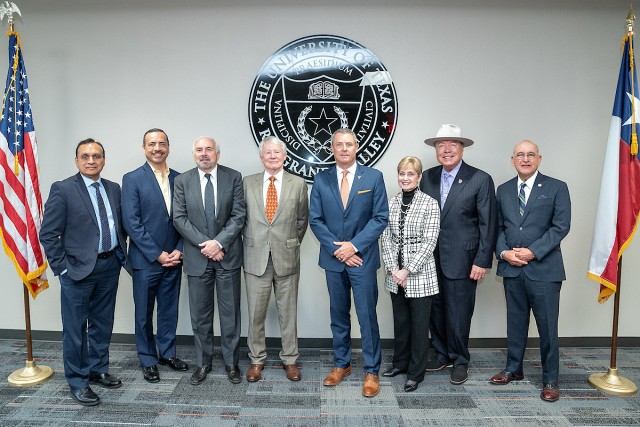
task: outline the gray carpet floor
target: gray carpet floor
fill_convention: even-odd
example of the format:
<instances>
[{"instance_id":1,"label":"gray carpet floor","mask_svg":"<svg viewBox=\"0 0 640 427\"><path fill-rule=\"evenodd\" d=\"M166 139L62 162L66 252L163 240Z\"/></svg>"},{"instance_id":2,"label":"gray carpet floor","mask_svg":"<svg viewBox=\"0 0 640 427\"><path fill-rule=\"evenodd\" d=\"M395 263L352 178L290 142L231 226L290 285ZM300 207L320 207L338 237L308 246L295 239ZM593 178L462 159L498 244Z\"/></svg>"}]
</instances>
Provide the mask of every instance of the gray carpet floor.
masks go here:
<instances>
[{"instance_id":1,"label":"gray carpet floor","mask_svg":"<svg viewBox=\"0 0 640 427\"><path fill-rule=\"evenodd\" d=\"M143 380L133 344L114 344L111 348L111 373L122 378L123 386L114 390L94 389L102 398L102 405L87 408L77 405L71 397L64 377L60 342L34 341L34 356L38 364L50 366L56 372L48 382L32 387L14 387L8 384L7 377L12 371L24 367L26 356L25 341L0 339L0 423L1 427L20 426L381 426L622 426L640 425L640 397L614 397L592 388L586 380L591 373L607 371L610 352L607 348L561 348L560 382L562 397L556 404L540 401L541 369L537 349L526 351L525 380L504 386L494 386L487 381L495 373L502 369L505 361L505 349L472 349L469 379L465 384L456 386L449 383L449 369L428 375L415 393L403 392L404 376L381 378L381 393L370 400L361 396L363 377L360 354L355 350L351 377L335 388L322 387L321 382L332 366L332 352L328 349L302 349L299 361L302 372L302 382L291 382L286 379L275 349L269 351L269 359L260 382L232 385L226 378L218 349L212 372L203 384L193 387L189 382L191 372L181 374L160 366L161 382L152 385ZM620 375L640 384L640 348L619 348L617 362ZM193 346L179 346L178 355L189 363L194 359ZM392 351L383 350L383 369L391 363ZM243 348L240 368L245 372L250 363Z\"/></svg>"}]
</instances>

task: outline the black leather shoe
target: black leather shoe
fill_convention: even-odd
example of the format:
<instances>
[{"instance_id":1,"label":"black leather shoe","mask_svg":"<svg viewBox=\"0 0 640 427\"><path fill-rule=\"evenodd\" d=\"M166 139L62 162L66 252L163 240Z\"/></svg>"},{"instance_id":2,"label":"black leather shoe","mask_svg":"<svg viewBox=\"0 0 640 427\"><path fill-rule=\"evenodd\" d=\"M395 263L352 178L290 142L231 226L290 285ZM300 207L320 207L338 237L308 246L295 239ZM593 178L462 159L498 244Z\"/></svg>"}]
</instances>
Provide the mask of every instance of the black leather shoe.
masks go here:
<instances>
[{"instance_id":1,"label":"black leather shoe","mask_svg":"<svg viewBox=\"0 0 640 427\"><path fill-rule=\"evenodd\" d=\"M416 381L410 380L405 381L404 390L406 392L411 392L415 391L418 387L418 382Z\"/></svg>"},{"instance_id":2,"label":"black leather shoe","mask_svg":"<svg viewBox=\"0 0 640 427\"><path fill-rule=\"evenodd\" d=\"M468 375L468 364L459 364L461 365L456 365L451 373L450 378L450 382L455 385L462 384L467 381Z\"/></svg>"},{"instance_id":3,"label":"black leather shoe","mask_svg":"<svg viewBox=\"0 0 640 427\"><path fill-rule=\"evenodd\" d=\"M225 366L225 369L228 375L228 378L230 382L234 384L238 384L241 383L241 373L239 368L236 364L236 366Z\"/></svg>"},{"instance_id":4,"label":"black leather shoe","mask_svg":"<svg viewBox=\"0 0 640 427\"><path fill-rule=\"evenodd\" d=\"M425 371L428 372L433 372L441 370L445 368L448 368L453 366L454 365L450 362L443 363L436 359L431 359L433 360L428 360L426 366Z\"/></svg>"},{"instance_id":5,"label":"black leather shoe","mask_svg":"<svg viewBox=\"0 0 640 427\"><path fill-rule=\"evenodd\" d=\"M103 387L103 388L112 389L118 388L122 386L122 383L120 379L108 373L102 373L104 374L89 375L89 383Z\"/></svg>"},{"instance_id":6,"label":"black leather shoe","mask_svg":"<svg viewBox=\"0 0 640 427\"><path fill-rule=\"evenodd\" d=\"M207 366L205 367L197 367L192 376L190 380L191 384L194 385L198 385L202 383L206 378L209 372L210 374L211 370L211 366Z\"/></svg>"},{"instance_id":7,"label":"black leather shoe","mask_svg":"<svg viewBox=\"0 0 640 427\"><path fill-rule=\"evenodd\" d=\"M82 389L70 389L71 394L75 401L81 405L86 406L94 406L100 404L100 397L89 387Z\"/></svg>"},{"instance_id":8,"label":"black leather shoe","mask_svg":"<svg viewBox=\"0 0 640 427\"><path fill-rule=\"evenodd\" d=\"M150 383L156 383L160 381L160 378L157 366L155 365L151 365L153 366L145 367L143 369L143 376L146 381Z\"/></svg>"},{"instance_id":9,"label":"black leather shoe","mask_svg":"<svg viewBox=\"0 0 640 427\"><path fill-rule=\"evenodd\" d=\"M406 373L406 370L402 370L398 368L394 367L392 367L390 368L384 372L382 374L383 377L394 377L400 374Z\"/></svg>"},{"instance_id":10,"label":"black leather shoe","mask_svg":"<svg viewBox=\"0 0 640 427\"><path fill-rule=\"evenodd\" d=\"M187 364L180 359L176 357L174 357L169 359L159 358L158 362L160 365L167 366L173 370L176 371L187 371L189 368L188 364Z\"/></svg>"}]
</instances>

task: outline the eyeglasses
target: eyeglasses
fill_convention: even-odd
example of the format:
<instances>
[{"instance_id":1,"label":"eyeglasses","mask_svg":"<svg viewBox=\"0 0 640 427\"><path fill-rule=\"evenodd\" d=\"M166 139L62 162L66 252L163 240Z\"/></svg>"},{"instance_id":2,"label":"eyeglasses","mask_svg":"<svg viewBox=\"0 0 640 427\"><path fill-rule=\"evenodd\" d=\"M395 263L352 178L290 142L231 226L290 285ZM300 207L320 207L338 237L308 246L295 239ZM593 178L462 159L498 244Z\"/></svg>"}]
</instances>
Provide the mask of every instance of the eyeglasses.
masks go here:
<instances>
[{"instance_id":1,"label":"eyeglasses","mask_svg":"<svg viewBox=\"0 0 640 427\"><path fill-rule=\"evenodd\" d=\"M527 153L521 152L519 152L515 154L515 157L519 159L517 160L522 160L526 158L534 158L538 157L538 154L531 152Z\"/></svg>"},{"instance_id":2,"label":"eyeglasses","mask_svg":"<svg viewBox=\"0 0 640 427\"><path fill-rule=\"evenodd\" d=\"M78 158L83 162L87 162L91 159L94 161L99 161L103 159L105 155L101 154L95 154L93 155L83 154Z\"/></svg>"}]
</instances>

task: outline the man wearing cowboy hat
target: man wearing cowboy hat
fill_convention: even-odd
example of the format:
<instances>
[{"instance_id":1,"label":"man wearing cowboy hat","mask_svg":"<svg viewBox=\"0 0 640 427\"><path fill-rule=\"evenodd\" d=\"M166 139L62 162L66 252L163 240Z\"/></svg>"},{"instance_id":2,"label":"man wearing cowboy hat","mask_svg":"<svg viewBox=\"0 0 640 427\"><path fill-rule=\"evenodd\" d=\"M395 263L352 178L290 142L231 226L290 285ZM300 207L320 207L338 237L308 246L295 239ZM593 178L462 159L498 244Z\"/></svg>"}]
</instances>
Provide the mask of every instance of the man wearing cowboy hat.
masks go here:
<instances>
[{"instance_id":1,"label":"man wearing cowboy hat","mask_svg":"<svg viewBox=\"0 0 640 427\"><path fill-rule=\"evenodd\" d=\"M422 191L439 201L441 209L441 228L435 255L440 293L434 296L432 309L430 331L437 358L427 363L427 371L434 371L453 366L450 380L452 384L463 384L467 379L470 356L468 346L471 321L474 309L477 280L484 278L487 269L491 268L497 233L497 211L493 179L488 174L465 163L462 159L464 148L473 144L473 140L462 137L460 126L445 123L440 128L435 138L428 138L423 142L435 148L437 159L440 165L424 171L420 186Z\"/></svg>"}]
</instances>

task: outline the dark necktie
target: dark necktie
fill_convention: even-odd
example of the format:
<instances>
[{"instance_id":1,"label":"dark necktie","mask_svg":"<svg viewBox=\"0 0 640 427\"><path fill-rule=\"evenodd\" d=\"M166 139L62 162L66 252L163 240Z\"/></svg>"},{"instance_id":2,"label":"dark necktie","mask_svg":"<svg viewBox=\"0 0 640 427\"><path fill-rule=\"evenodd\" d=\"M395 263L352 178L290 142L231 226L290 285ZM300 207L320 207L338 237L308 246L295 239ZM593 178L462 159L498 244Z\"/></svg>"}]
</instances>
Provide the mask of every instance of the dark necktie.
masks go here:
<instances>
[{"instance_id":1,"label":"dark necktie","mask_svg":"<svg viewBox=\"0 0 640 427\"><path fill-rule=\"evenodd\" d=\"M521 216L523 216L526 205L525 192L526 183L522 182L520 186L519 195L519 211Z\"/></svg>"},{"instance_id":2,"label":"dark necktie","mask_svg":"<svg viewBox=\"0 0 640 427\"><path fill-rule=\"evenodd\" d=\"M111 250L111 235L108 220L106 208L104 201L100 192L100 183L94 182L92 185L96 192L96 196L100 221L101 237L101 242L102 252L106 252Z\"/></svg>"},{"instance_id":3,"label":"dark necktie","mask_svg":"<svg viewBox=\"0 0 640 427\"><path fill-rule=\"evenodd\" d=\"M205 214L206 218L208 235L210 238L214 238L216 233L215 226L215 199L213 185L211 179L211 174L205 174L205 178L208 180L205 186L204 202Z\"/></svg>"}]
</instances>

